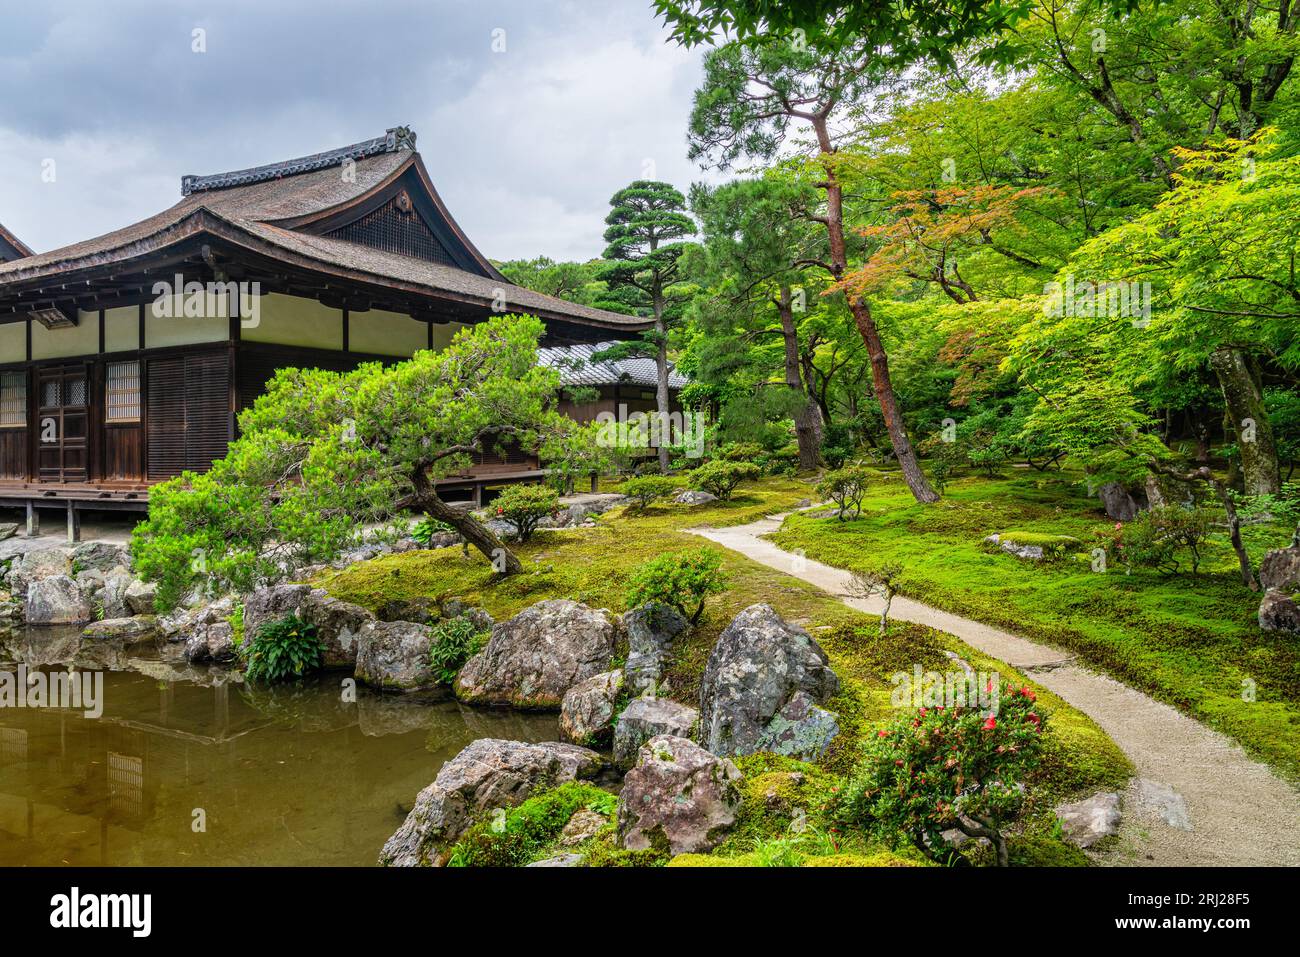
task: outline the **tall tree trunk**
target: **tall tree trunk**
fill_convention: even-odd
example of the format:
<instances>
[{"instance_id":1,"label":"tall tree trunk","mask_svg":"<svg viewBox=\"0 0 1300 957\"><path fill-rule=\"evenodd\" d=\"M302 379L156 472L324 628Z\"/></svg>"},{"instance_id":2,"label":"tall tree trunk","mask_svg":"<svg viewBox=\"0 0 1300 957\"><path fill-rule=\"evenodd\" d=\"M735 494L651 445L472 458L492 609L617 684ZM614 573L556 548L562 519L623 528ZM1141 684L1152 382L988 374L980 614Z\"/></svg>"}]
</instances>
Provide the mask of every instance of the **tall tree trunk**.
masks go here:
<instances>
[{"instance_id":1,"label":"tall tree trunk","mask_svg":"<svg viewBox=\"0 0 1300 957\"><path fill-rule=\"evenodd\" d=\"M791 289L783 285L776 303L781 323L785 357L785 380L787 387L795 392L797 404L793 416L799 453L799 471L815 471L818 466L822 427L820 409L812 399L801 375L798 333L793 314Z\"/></svg>"},{"instance_id":2,"label":"tall tree trunk","mask_svg":"<svg viewBox=\"0 0 1300 957\"><path fill-rule=\"evenodd\" d=\"M411 504L413 508L423 511L429 516L454 528L467 542L481 552L504 577L524 571L521 562L490 529L475 519L469 511L452 507L438 496L434 488L421 468L416 470L414 478L415 494Z\"/></svg>"},{"instance_id":3,"label":"tall tree trunk","mask_svg":"<svg viewBox=\"0 0 1300 957\"><path fill-rule=\"evenodd\" d=\"M861 298L846 295L855 323L867 347L870 359L873 390L881 409L895 455L909 489L918 502L931 503L939 500L939 496L931 487L921 469L907 434L895 396L889 372L888 359L869 308ZM826 177L821 185L827 195L827 206L824 224L828 234L830 256L829 267L835 279L840 280L847 268L847 252L843 228L843 196L832 158L835 151L831 143L825 114L820 114L812 120L822 157Z\"/></svg>"},{"instance_id":4,"label":"tall tree trunk","mask_svg":"<svg viewBox=\"0 0 1300 957\"><path fill-rule=\"evenodd\" d=\"M1217 377L1225 402L1228 418L1236 434L1245 493L1250 494L1275 494L1280 491L1280 473L1275 439L1264 403L1259 380L1247 355L1239 349L1221 348L1210 354L1210 365Z\"/></svg>"}]
</instances>

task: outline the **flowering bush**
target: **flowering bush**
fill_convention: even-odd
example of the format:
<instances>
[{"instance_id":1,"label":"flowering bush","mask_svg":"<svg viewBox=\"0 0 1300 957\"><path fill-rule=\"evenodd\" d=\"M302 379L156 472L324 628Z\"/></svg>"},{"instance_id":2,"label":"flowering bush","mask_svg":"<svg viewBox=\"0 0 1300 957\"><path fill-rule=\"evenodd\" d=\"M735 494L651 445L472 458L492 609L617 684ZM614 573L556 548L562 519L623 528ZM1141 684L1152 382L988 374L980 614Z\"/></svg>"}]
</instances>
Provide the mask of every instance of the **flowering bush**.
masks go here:
<instances>
[{"instance_id":1,"label":"flowering bush","mask_svg":"<svg viewBox=\"0 0 1300 957\"><path fill-rule=\"evenodd\" d=\"M1214 514L1210 509L1173 506L1156 506L1141 513L1130 523L1117 522L1113 528L1096 533L1108 560L1129 567L1135 566L1153 568L1170 575L1179 572L1184 552L1193 573L1197 573L1206 541L1214 531Z\"/></svg>"},{"instance_id":2,"label":"flowering bush","mask_svg":"<svg viewBox=\"0 0 1300 957\"><path fill-rule=\"evenodd\" d=\"M1007 848L1001 829L1018 814L1023 798L1021 779L1038 764L1046 718L1037 708L1035 693L1026 686L1015 690L1002 681L996 715L971 708L937 706L906 712L871 737L841 796L835 813L843 821L864 827L893 845L903 836L930 859L947 864L966 861L941 835L953 827L972 837L988 837L995 849L999 866L1007 866Z\"/></svg>"},{"instance_id":3,"label":"flowering bush","mask_svg":"<svg viewBox=\"0 0 1300 957\"><path fill-rule=\"evenodd\" d=\"M554 489L542 485L517 484L506 487L491 504L489 508L494 517L501 519L513 527L520 542L527 542L542 519L555 513L559 507L559 498Z\"/></svg>"}]
</instances>

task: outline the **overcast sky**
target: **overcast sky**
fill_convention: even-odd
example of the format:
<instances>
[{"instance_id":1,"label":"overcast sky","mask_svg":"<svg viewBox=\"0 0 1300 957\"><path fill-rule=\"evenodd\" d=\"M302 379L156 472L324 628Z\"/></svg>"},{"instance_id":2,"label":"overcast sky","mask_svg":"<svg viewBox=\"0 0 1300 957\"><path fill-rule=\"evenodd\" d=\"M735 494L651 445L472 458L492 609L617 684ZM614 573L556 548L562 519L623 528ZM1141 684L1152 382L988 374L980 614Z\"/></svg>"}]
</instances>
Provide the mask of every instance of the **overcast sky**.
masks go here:
<instances>
[{"instance_id":1,"label":"overcast sky","mask_svg":"<svg viewBox=\"0 0 1300 957\"><path fill-rule=\"evenodd\" d=\"M648 0L154 0L4 0L0 36L0 222L39 252L52 249L137 221L178 201L182 174L221 172L316 152L380 135L388 127L409 124L418 132L420 153L449 209L483 252L495 260L546 255L558 260L598 256L611 193L635 178L658 178L684 189L703 175L686 159L685 128L703 54L671 45ZM193 52L195 29L205 31L206 52ZM42 181L52 159L54 182Z\"/></svg>"}]
</instances>

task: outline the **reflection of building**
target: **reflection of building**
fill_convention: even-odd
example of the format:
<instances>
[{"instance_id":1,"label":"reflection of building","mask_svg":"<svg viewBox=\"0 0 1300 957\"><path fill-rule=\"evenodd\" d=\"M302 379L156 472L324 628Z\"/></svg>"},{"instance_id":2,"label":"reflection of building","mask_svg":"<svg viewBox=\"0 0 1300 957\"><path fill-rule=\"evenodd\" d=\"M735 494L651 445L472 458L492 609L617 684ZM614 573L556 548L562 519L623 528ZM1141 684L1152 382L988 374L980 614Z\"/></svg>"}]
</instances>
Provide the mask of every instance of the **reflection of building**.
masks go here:
<instances>
[{"instance_id":1,"label":"reflection of building","mask_svg":"<svg viewBox=\"0 0 1300 957\"><path fill-rule=\"evenodd\" d=\"M399 826L414 796L432 781L440 765L476 736L555 739L555 717L464 710L453 700L419 703L413 696L362 694L360 705L343 702L335 677L297 688L256 688L225 683L208 686L131 672L105 673L103 718L87 720L80 711L45 709L0 709L0 865L210 864L373 864L384 841ZM207 831L194 832L194 810L202 809ZM359 725L362 706L370 713L366 728Z\"/></svg>"},{"instance_id":2,"label":"reflection of building","mask_svg":"<svg viewBox=\"0 0 1300 957\"><path fill-rule=\"evenodd\" d=\"M346 371L367 360L391 361L445 346L457 330L501 312L533 313L547 325L547 344L587 343L638 333L648 321L560 300L510 284L463 233L434 188L408 128L394 128L383 136L332 151L252 169L184 179L180 203L140 223L68 247L0 263L0 496L17 505L65 505L71 518L77 505L142 509L149 485L188 470L205 470L235 436L235 414L252 403L278 368L293 366ZM481 490L483 475L499 481L537 473L536 459L490 454L447 486Z\"/></svg>"}]
</instances>

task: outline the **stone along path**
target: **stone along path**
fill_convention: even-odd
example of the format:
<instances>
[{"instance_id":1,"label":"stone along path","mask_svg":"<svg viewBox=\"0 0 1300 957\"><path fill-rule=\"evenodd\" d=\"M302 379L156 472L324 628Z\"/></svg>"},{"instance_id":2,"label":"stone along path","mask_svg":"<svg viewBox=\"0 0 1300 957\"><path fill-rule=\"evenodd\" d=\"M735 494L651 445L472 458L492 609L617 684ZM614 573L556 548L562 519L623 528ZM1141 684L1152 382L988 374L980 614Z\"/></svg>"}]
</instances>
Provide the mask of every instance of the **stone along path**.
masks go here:
<instances>
[{"instance_id":1,"label":"stone along path","mask_svg":"<svg viewBox=\"0 0 1300 957\"><path fill-rule=\"evenodd\" d=\"M1300 792L1225 737L1176 710L1114 680L1084 668L1072 654L897 596L891 606L891 617L928 626L955 635L978 650L1025 673L1095 721L1129 757L1137 771L1123 798L1124 815L1116 849L1099 857L1103 863L1165 865L1300 865ZM846 571L784 551L762 537L778 529L784 516L778 515L742 526L690 530L753 560L813 584L858 610L878 615L884 604L879 598L864 600L850 596L851 577Z\"/></svg>"}]
</instances>

